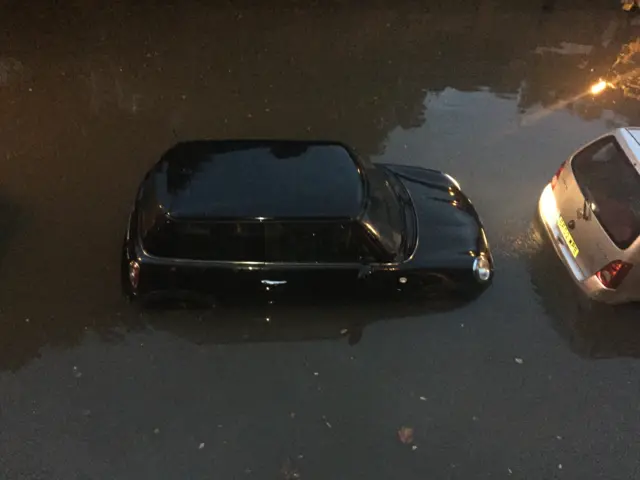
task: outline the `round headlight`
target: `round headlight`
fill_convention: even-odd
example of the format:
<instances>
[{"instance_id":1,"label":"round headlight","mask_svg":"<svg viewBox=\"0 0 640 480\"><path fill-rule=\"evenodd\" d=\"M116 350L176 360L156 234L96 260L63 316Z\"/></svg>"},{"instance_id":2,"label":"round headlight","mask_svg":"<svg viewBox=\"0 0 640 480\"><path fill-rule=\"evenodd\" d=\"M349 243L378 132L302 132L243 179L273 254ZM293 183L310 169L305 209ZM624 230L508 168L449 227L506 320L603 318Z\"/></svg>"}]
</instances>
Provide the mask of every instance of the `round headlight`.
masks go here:
<instances>
[{"instance_id":1,"label":"round headlight","mask_svg":"<svg viewBox=\"0 0 640 480\"><path fill-rule=\"evenodd\" d=\"M474 274L477 280L481 282L485 282L490 280L492 273L491 268L491 264L488 258L484 255L480 255L474 260L473 269Z\"/></svg>"},{"instance_id":2,"label":"round headlight","mask_svg":"<svg viewBox=\"0 0 640 480\"><path fill-rule=\"evenodd\" d=\"M135 289L136 289L139 283L140 270L140 266L138 262L136 261L131 261L129 264L129 279L131 286Z\"/></svg>"}]
</instances>

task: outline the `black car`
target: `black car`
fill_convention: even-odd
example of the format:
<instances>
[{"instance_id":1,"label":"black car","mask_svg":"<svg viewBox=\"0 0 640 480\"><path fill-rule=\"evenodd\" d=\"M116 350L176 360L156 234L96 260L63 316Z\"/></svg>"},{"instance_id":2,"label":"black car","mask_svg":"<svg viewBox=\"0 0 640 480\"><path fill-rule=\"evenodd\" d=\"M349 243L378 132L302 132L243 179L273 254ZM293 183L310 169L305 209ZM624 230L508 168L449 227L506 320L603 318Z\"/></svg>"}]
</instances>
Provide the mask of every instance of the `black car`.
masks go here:
<instances>
[{"instance_id":1,"label":"black car","mask_svg":"<svg viewBox=\"0 0 640 480\"><path fill-rule=\"evenodd\" d=\"M434 170L408 166L374 164L360 157L346 145L337 142L266 140L184 141L169 149L143 179L130 216L122 254L122 277L125 294L130 298L197 297L209 298L270 296L288 293L317 295L331 292L352 295L357 293L426 295L443 290L474 296L484 290L493 278L493 262L483 226L475 209L452 177Z\"/></svg>"}]
</instances>

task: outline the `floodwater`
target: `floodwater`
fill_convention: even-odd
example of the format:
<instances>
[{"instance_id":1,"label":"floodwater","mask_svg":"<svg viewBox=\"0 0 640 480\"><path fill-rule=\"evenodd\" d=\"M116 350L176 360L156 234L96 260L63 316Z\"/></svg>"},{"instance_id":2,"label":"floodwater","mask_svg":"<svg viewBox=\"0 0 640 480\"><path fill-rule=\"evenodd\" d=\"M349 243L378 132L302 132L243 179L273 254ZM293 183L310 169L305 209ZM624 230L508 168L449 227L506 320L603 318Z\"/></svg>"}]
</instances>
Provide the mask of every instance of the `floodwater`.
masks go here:
<instances>
[{"instance_id":1,"label":"floodwater","mask_svg":"<svg viewBox=\"0 0 640 480\"><path fill-rule=\"evenodd\" d=\"M49 6L0 1L0 475L2 479L301 478L305 479L470 478L637 478L640 456L637 445L640 339L639 306L588 309L532 224L538 196L561 162L583 143L613 127L640 123L638 64L640 18L608 3L555 1L545 11L535 2L477 1L430 8L422 2L374 2L358 9L336 1L324 7L284 1L267 6L150 1L101 3L76 0ZM433 306L315 305L263 310L137 312L120 297L118 256L128 211L140 179L162 152L180 139L248 137L341 139L372 160L443 169L458 179L483 217L498 266L494 286L475 302L452 311ZM588 88L603 77L617 86L594 98Z\"/></svg>"}]
</instances>

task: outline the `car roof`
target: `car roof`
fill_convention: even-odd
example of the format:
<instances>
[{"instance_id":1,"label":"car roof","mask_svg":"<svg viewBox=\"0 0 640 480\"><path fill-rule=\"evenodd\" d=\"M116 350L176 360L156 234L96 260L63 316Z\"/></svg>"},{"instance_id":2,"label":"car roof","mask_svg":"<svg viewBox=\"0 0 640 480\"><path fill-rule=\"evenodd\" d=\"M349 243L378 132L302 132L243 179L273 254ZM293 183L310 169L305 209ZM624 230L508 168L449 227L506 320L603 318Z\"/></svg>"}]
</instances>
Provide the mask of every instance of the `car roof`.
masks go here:
<instances>
[{"instance_id":1,"label":"car roof","mask_svg":"<svg viewBox=\"0 0 640 480\"><path fill-rule=\"evenodd\" d=\"M614 131L615 136L618 138L623 149L633 165L640 174L640 128L636 127L627 127L623 128L619 128Z\"/></svg>"},{"instance_id":2,"label":"car roof","mask_svg":"<svg viewBox=\"0 0 640 480\"><path fill-rule=\"evenodd\" d=\"M364 178L358 160L348 147L337 142L277 140L205 140L179 143L166 152L152 171L159 202L170 217L178 219L214 219L231 218L235 219L340 218L356 218L361 212L364 202Z\"/></svg>"},{"instance_id":3,"label":"car roof","mask_svg":"<svg viewBox=\"0 0 640 480\"><path fill-rule=\"evenodd\" d=\"M629 142L629 145L635 156L636 160L640 160L640 127L628 127L623 129L631 136L634 142Z\"/></svg>"}]
</instances>

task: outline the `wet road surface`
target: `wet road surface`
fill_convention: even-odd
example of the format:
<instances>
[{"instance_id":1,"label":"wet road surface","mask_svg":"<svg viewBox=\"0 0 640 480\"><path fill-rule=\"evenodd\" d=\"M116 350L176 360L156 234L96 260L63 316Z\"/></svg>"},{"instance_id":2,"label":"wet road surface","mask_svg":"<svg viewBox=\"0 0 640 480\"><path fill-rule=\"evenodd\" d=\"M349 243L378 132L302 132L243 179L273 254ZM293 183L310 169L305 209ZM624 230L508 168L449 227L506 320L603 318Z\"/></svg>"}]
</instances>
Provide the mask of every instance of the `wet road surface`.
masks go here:
<instances>
[{"instance_id":1,"label":"wet road surface","mask_svg":"<svg viewBox=\"0 0 640 480\"><path fill-rule=\"evenodd\" d=\"M532 222L539 193L563 160L581 144L617 125L640 124L640 105L632 85L640 21L609 4L556 2L552 10L494 0L432 9L409 2L392 7L380 1L367 8L279 5L275 8L213 7L192 0L179 6L151 1L100 7L97 2L68 2L55 7L27 8L14 1L0 2L0 364L0 477L8 479L187 479L520 478L631 479L640 476L639 421L640 327L638 307L589 308L576 293L561 265L538 235ZM177 139L210 138L253 137L326 138L343 140L374 160L440 168L456 177L482 214L499 268L493 287L474 303L453 310L430 306L352 305L137 313L119 296L118 251L135 190L146 169ZM593 82L605 75L625 75L624 88L593 98L586 93ZM403 427L413 428L412 443L403 444L396 433Z\"/></svg>"}]
</instances>

